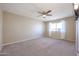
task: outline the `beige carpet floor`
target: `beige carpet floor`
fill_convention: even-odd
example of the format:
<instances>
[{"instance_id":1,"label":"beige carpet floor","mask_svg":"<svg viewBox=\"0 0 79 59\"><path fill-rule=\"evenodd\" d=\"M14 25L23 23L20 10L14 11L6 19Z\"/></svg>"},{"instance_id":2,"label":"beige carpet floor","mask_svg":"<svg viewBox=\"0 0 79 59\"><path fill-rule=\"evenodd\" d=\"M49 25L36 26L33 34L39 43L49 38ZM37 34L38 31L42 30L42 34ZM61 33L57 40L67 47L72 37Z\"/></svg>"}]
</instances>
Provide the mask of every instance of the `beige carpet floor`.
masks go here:
<instances>
[{"instance_id":1,"label":"beige carpet floor","mask_svg":"<svg viewBox=\"0 0 79 59\"><path fill-rule=\"evenodd\" d=\"M41 38L39 39L35 39L23 42L10 45L4 46L3 51L2 49L2 53L5 53L2 55L9 56L75 56L75 46L74 42L67 41L63 40L59 40L47 38Z\"/></svg>"}]
</instances>

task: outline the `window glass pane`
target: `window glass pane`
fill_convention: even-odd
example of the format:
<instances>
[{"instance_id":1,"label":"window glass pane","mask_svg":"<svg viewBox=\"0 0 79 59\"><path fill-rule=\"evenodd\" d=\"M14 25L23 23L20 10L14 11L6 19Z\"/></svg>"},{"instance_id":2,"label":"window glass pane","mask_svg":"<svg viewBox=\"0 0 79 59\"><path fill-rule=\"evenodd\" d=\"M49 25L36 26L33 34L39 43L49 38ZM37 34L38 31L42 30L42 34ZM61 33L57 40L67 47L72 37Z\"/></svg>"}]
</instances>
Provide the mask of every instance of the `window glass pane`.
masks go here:
<instances>
[{"instance_id":1,"label":"window glass pane","mask_svg":"<svg viewBox=\"0 0 79 59\"><path fill-rule=\"evenodd\" d=\"M58 24L54 23L52 25L52 31L56 31L57 26L56 25Z\"/></svg>"},{"instance_id":2,"label":"window glass pane","mask_svg":"<svg viewBox=\"0 0 79 59\"><path fill-rule=\"evenodd\" d=\"M49 31L56 31L57 25L56 27L56 23L49 23Z\"/></svg>"},{"instance_id":3,"label":"window glass pane","mask_svg":"<svg viewBox=\"0 0 79 59\"><path fill-rule=\"evenodd\" d=\"M49 31L57 31L64 32L65 30L65 22L63 20L62 22L56 23L49 23Z\"/></svg>"}]
</instances>

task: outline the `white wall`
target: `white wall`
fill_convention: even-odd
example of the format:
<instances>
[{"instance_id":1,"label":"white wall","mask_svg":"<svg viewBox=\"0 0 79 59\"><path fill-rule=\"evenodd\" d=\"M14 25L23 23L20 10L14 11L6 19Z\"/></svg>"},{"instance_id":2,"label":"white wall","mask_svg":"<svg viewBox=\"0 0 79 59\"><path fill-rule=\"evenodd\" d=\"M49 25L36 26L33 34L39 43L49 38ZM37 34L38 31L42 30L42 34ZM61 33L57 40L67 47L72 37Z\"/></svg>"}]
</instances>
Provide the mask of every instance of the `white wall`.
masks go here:
<instances>
[{"instance_id":1,"label":"white wall","mask_svg":"<svg viewBox=\"0 0 79 59\"><path fill-rule=\"evenodd\" d=\"M32 39L36 38L44 36L43 35L43 27L44 29L43 24L44 26L43 22L36 20L33 19L28 17L25 17L14 14L6 12L3 12L3 36L4 34L3 41L4 45L5 43L9 43L22 40L27 39L25 40Z\"/></svg>"},{"instance_id":2,"label":"white wall","mask_svg":"<svg viewBox=\"0 0 79 59\"><path fill-rule=\"evenodd\" d=\"M2 42L2 12L0 8L0 52L1 50L2 46L1 48Z\"/></svg>"}]
</instances>

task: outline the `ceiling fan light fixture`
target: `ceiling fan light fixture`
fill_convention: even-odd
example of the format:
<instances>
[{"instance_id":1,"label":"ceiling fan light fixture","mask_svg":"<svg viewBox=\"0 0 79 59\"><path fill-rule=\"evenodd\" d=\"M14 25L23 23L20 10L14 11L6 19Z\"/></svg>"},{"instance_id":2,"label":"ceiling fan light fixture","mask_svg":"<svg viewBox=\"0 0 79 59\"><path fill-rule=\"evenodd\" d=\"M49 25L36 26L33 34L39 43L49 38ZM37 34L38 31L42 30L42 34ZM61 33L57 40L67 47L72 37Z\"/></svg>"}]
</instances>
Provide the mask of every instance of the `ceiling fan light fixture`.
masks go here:
<instances>
[{"instance_id":1,"label":"ceiling fan light fixture","mask_svg":"<svg viewBox=\"0 0 79 59\"><path fill-rule=\"evenodd\" d=\"M45 15L41 16L44 18L47 16Z\"/></svg>"}]
</instances>

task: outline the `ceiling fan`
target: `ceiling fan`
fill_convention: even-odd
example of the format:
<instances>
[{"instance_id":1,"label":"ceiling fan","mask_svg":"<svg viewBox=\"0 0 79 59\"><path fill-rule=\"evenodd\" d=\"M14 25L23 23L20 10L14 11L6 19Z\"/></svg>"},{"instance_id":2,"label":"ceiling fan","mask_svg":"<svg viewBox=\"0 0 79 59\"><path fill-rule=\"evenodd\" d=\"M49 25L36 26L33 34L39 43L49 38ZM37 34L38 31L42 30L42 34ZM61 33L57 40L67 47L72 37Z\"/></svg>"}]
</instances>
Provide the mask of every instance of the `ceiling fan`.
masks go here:
<instances>
[{"instance_id":1,"label":"ceiling fan","mask_svg":"<svg viewBox=\"0 0 79 59\"><path fill-rule=\"evenodd\" d=\"M38 15L41 16L44 18L47 16L51 16L53 15L48 13L52 12L52 10L48 10L48 11L37 12L42 15Z\"/></svg>"}]
</instances>

